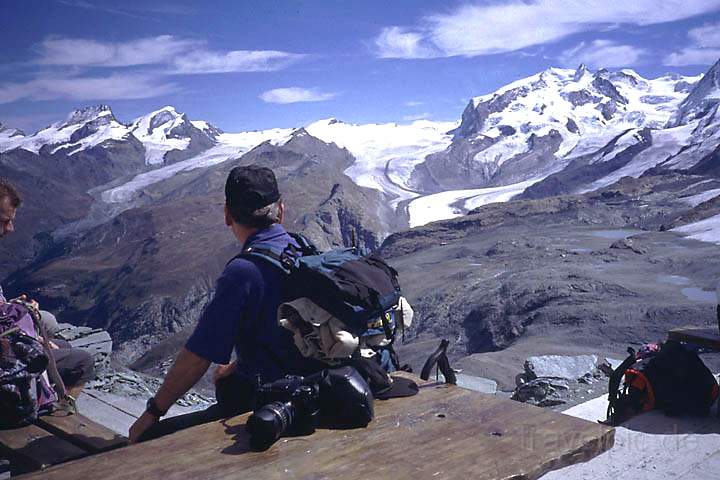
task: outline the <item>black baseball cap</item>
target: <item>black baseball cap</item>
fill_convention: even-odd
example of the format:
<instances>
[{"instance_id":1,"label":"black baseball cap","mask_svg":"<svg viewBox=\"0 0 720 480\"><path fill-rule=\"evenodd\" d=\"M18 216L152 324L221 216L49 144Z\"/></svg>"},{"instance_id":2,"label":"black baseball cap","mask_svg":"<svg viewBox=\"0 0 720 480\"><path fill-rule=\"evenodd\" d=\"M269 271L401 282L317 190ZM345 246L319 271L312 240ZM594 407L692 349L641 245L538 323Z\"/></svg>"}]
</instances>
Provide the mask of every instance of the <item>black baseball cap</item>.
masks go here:
<instances>
[{"instance_id":1,"label":"black baseball cap","mask_svg":"<svg viewBox=\"0 0 720 480\"><path fill-rule=\"evenodd\" d=\"M229 206L241 208L248 211L253 211L264 207L280 199L276 178L272 170L268 168L255 165L239 166L232 169L228 176L225 187L225 192L226 202Z\"/></svg>"}]
</instances>

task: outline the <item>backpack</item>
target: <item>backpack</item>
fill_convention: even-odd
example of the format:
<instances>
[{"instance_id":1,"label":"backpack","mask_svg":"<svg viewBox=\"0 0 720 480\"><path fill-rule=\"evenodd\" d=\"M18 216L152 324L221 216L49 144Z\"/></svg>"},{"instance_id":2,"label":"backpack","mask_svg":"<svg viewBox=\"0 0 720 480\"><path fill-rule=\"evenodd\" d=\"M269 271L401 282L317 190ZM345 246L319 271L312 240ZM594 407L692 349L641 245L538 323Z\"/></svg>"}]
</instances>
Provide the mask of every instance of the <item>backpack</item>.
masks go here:
<instances>
[{"instance_id":1,"label":"backpack","mask_svg":"<svg viewBox=\"0 0 720 480\"><path fill-rule=\"evenodd\" d=\"M290 244L281 251L268 245L256 244L243 250L236 258L257 257L269 262L284 273L282 303L279 313L279 319L289 310L297 316L320 315L325 318L311 324L319 327L321 323L326 324L326 335L335 335L341 340L339 357L333 357L315 348L303 348L303 340L298 338L309 333L307 328L280 321L281 325L296 333L295 342L302 353L335 365L342 363L339 359L359 355L361 350L372 350L368 355L377 356L377 361L388 371L400 368L397 356L392 346L397 331L409 324L412 318L401 318L409 311L412 316L410 306L401 302L401 291L396 271L377 255L362 255L357 247L350 247L321 252L304 235L289 233L300 247ZM309 301L311 308L302 304L303 299Z\"/></svg>"},{"instance_id":2,"label":"backpack","mask_svg":"<svg viewBox=\"0 0 720 480\"><path fill-rule=\"evenodd\" d=\"M26 425L36 419L40 411L50 408L58 397L51 387L45 372L52 360L40 332L39 312L22 302L0 302L0 428L10 428Z\"/></svg>"},{"instance_id":3,"label":"backpack","mask_svg":"<svg viewBox=\"0 0 720 480\"><path fill-rule=\"evenodd\" d=\"M659 345L652 344L645 346L636 353L632 348L628 348L629 355L611 375L609 389L609 404L605 423L616 426L637 413L660 408L667 416L676 416L686 414L704 416L710 414L710 408L718 397L719 389L715 378L696 353L679 342L671 340ZM620 390L620 382L624 375L623 386Z\"/></svg>"}]
</instances>

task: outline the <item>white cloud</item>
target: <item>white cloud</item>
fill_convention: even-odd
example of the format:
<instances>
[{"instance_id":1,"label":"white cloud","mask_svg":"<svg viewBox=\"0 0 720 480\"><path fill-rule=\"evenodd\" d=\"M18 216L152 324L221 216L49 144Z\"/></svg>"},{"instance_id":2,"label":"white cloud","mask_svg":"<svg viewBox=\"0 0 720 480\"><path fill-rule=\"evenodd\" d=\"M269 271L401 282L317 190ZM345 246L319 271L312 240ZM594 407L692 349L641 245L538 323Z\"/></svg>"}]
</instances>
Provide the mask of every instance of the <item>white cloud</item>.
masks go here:
<instances>
[{"instance_id":1,"label":"white cloud","mask_svg":"<svg viewBox=\"0 0 720 480\"><path fill-rule=\"evenodd\" d=\"M700 27L692 29L688 31L688 37L691 43L680 50L667 55L663 60L663 64L669 66L708 65L716 63L720 58L720 23L706 24Z\"/></svg>"},{"instance_id":2,"label":"white cloud","mask_svg":"<svg viewBox=\"0 0 720 480\"><path fill-rule=\"evenodd\" d=\"M720 23L716 23L712 24L706 24L699 28L692 29L688 32L688 36L693 42L693 44L699 47L704 48L720 47Z\"/></svg>"},{"instance_id":3,"label":"white cloud","mask_svg":"<svg viewBox=\"0 0 720 480\"><path fill-rule=\"evenodd\" d=\"M189 74L206 73L241 72L276 71L284 68L304 57L303 55L277 51L249 51L241 50L222 53L200 50L177 57L173 62L176 69L173 73Z\"/></svg>"},{"instance_id":4,"label":"white cloud","mask_svg":"<svg viewBox=\"0 0 720 480\"><path fill-rule=\"evenodd\" d=\"M129 5L121 4L118 6L105 5L96 1L93 3L83 0L59 0L59 3L72 7L103 12L105 13L114 14L135 18L143 18L149 14L174 15L192 15L197 14L197 10L191 8L170 3L147 5L138 4L134 5Z\"/></svg>"},{"instance_id":5,"label":"white cloud","mask_svg":"<svg viewBox=\"0 0 720 480\"><path fill-rule=\"evenodd\" d=\"M169 75L234 72L278 71L305 57L301 54L269 50L253 50L215 51L208 49L205 41L180 38L170 35L163 35L119 42L112 42L89 39L61 37L49 37L36 46L37 59L33 62L35 67L43 66L33 79L23 82L0 82L0 104L23 100L43 100L58 99L83 100L107 100L151 98L179 91L179 87L168 79ZM310 91L309 100L300 101L317 101L333 97ZM113 73L104 75L91 74L92 69L104 68ZM91 8L80 0L74 5L83 8Z\"/></svg>"},{"instance_id":6,"label":"white cloud","mask_svg":"<svg viewBox=\"0 0 720 480\"><path fill-rule=\"evenodd\" d=\"M289 87L273 89L262 93L259 98L268 103L274 103L285 104L303 102L312 102L325 101L336 97L337 93L326 93L320 92L315 89L308 89L297 87Z\"/></svg>"},{"instance_id":7,"label":"white cloud","mask_svg":"<svg viewBox=\"0 0 720 480\"><path fill-rule=\"evenodd\" d=\"M40 77L25 83L10 83L0 84L0 104L13 102L21 99L34 100L49 100L62 98L76 100L105 100L150 98L173 93L179 91L179 87L172 83L163 83L158 77L142 74L116 74L105 77L66 77L50 76Z\"/></svg>"},{"instance_id":8,"label":"white cloud","mask_svg":"<svg viewBox=\"0 0 720 480\"><path fill-rule=\"evenodd\" d=\"M663 60L663 64L667 66L710 65L711 65L720 60L720 48L699 48L689 47L670 54Z\"/></svg>"},{"instance_id":9,"label":"white cloud","mask_svg":"<svg viewBox=\"0 0 720 480\"><path fill-rule=\"evenodd\" d=\"M410 32L400 27L395 26L383 29L380 35L376 38L375 43L378 52L378 56L382 58L431 58L438 55L429 48L420 44L423 40L423 35L419 33Z\"/></svg>"},{"instance_id":10,"label":"white cloud","mask_svg":"<svg viewBox=\"0 0 720 480\"><path fill-rule=\"evenodd\" d=\"M663 60L663 64L672 67L680 67L688 65L711 65L720 59L720 23L707 23L701 27L694 28L688 31L688 39L690 39L690 44L677 51L666 56Z\"/></svg>"},{"instance_id":11,"label":"white cloud","mask_svg":"<svg viewBox=\"0 0 720 480\"><path fill-rule=\"evenodd\" d=\"M619 44L615 42L607 40L596 40L589 43L583 42L573 48L562 52L560 56L560 61L564 66L573 67L583 63L591 67L602 68L628 67L635 65L640 61L642 57L648 54L647 50L635 46Z\"/></svg>"},{"instance_id":12,"label":"white cloud","mask_svg":"<svg viewBox=\"0 0 720 480\"><path fill-rule=\"evenodd\" d=\"M39 47L40 59L36 62L42 65L62 65L116 67L170 63L175 58L189 50L201 47L202 43L197 41L178 39L169 35L160 36L115 43L84 39L50 37L43 41Z\"/></svg>"},{"instance_id":13,"label":"white cloud","mask_svg":"<svg viewBox=\"0 0 720 480\"><path fill-rule=\"evenodd\" d=\"M147 65L167 65L171 73L184 74L271 71L279 70L304 57L303 55L279 51L252 51L246 50L224 51L212 51L207 48L205 42L178 38L168 34L155 37L142 38L125 42L104 42L86 39L51 37L44 40L37 49L41 57L35 62L41 65L92 67L125 67Z\"/></svg>"},{"instance_id":14,"label":"white cloud","mask_svg":"<svg viewBox=\"0 0 720 480\"><path fill-rule=\"evenodd\" d=\"M406 101L404 104L405 106L410 107L416 107L424 105L424 102L420 101Z\"/></svg>"},{"instance_id":15,"label":"white cloud","mask_svg":"<svg viewBox=\"0 0 720 480\"><path fill-rule=\"evenodd\" d=\"M375 41L378 56L396 58L427 58L431 56L474 56L513 51L532 46L553 42L575 33L604 29L618 24L647 25L675 21L710 12L720 10L720 5L717 0L645 0L619 1L597 0L547 0L527 1L515 0L510 3L502 4L495 3L462 6L446 14L430 15L413 27L394 26L383 29Z\"/></svg>"}]
</instances>

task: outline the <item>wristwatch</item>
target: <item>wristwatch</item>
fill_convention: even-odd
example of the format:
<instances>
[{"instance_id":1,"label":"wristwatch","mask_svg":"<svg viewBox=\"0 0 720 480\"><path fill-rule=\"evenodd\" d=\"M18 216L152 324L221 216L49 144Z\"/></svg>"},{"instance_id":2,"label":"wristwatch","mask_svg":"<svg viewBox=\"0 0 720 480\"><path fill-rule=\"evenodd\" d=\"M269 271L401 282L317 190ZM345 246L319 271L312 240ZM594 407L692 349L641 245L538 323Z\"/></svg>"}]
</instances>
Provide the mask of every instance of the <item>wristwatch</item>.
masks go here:
<instances>
[{"instance_id":1,"label":"wristwatch","mask_svg":"<svg viewBox=\"0 0 720 480\"><path fill-rule=\"evenodd\" d=\"M146 406L146 412L159 419L164 416L167 412L167 410L162 410L157 406L154 396L148 399Z\"/></svg>"}]
</instances>

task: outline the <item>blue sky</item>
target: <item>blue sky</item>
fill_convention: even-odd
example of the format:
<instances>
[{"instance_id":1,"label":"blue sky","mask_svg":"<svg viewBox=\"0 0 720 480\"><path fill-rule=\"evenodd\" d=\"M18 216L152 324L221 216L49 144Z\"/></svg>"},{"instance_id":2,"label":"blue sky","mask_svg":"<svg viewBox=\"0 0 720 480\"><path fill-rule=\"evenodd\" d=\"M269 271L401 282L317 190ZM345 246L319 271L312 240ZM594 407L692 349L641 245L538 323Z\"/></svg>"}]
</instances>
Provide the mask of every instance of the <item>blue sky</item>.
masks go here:
<instances>
[{"instance_id":1,"label":"blue sky","mask_svg":"<svg viewBox=\"0 0 720 480\"><path fill-rule=\"evenodd\" d=\"M720 58L720 0L609 0L425 1L421 0L293 1L209 1L0 0L0 123L31 132L63 118L76 107L100 103L110 104L119 120L126 122L170 103L194 119L208 121L227 131L300 126L322 118L334 117L352 123L458 119L469 99L492 91L509 82L552 66L575 68L581 61L593 68L632 68L648 78L671 72L699 74Z\"/></svg>"}]
</instances>

